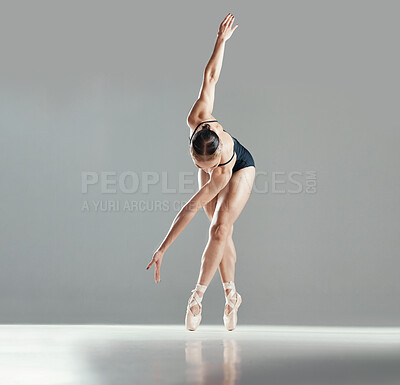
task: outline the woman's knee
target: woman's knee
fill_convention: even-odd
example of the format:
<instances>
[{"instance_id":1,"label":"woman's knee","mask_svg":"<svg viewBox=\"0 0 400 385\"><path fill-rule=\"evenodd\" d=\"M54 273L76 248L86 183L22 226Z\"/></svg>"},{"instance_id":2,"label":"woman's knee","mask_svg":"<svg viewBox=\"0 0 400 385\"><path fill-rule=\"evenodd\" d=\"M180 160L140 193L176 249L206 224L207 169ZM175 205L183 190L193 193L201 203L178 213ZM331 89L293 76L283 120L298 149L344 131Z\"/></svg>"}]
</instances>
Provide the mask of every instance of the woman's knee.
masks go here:
<instances>
[{"instance_id":1,"label":"woman's knee","mask_svg":"<svg viewBox=\"0 0 400 385\"><path fill-rule=\"evenodd\" d=\"M225 241L228 237L232 236L233 230L233 224L231 224L223 222L216 222L210 226L210 237L215 240L218 241Z\"/></svg>"}]
</instances>

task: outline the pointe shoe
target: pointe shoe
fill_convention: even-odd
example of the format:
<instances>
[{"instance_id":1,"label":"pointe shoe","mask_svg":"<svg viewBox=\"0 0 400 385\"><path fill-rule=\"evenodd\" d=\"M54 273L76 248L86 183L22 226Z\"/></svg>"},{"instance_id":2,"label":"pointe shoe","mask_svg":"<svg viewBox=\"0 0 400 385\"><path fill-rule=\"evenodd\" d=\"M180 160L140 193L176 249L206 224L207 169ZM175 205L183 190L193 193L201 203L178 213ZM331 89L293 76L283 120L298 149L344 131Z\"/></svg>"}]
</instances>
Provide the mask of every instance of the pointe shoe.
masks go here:
<instances>
[{"instance_id":1,"label":"pointe shoe","mask_svg":"<svg viewBox=\"0 0 400 385\"><path fill-rule=\"evenodd\" d=\"M199 325L202 317L201 315L202 309L202 304L201 304L203 297L200 297L197 293L197 291L202 292L203 296L207 286L198 284L196 284L196 288L192 290L192 294L188 301L185 320L185 328L191 331L195 331ZM191 309L194 305L198 305L200 309L198 314L194 315Z\"/></svg>"},{"instance_id":2,"label":"pointe shoe","mask_svg":"<svg viewBox=\"0 0 400 385\"><path fill-rule=\"evenodd\" d=\"M229 293L226 297L226 302L225 306L228 305L231 307L231 310L227 315L224 307L224 314L223 319L225 327L229 332L235 329L237 325L237 312L240 305L242 301L240 294L236 291L234 282L232 281L223 283L224 290L231 289ZM234 304L232 301L236 296L236 301Z\"/></svg>"}]
</instances>

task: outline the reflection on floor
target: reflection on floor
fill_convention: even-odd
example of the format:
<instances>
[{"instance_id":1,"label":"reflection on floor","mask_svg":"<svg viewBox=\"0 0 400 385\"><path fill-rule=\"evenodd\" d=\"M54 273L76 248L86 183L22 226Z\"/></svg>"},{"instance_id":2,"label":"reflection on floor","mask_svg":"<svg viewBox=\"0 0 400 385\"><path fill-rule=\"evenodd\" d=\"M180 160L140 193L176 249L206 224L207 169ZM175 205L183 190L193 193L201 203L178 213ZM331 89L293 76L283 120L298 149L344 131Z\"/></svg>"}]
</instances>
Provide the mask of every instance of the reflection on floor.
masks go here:
<instances>
[{"instance_id":1,"label":"reflection on floor","mask_svg":"<svg viewBox=\"0 0 400 385\"><path fill-rule=\"evenodd\" d=\"M185 331L184 325L18 325L0 325L0 385L11 385L104 385L178 384L269 385L359 385L400 385L400 328L332 328L277 326L239 326L234 332L228 332L221 326L200 325L196 332Z\"/></svg>"}]
</instances>

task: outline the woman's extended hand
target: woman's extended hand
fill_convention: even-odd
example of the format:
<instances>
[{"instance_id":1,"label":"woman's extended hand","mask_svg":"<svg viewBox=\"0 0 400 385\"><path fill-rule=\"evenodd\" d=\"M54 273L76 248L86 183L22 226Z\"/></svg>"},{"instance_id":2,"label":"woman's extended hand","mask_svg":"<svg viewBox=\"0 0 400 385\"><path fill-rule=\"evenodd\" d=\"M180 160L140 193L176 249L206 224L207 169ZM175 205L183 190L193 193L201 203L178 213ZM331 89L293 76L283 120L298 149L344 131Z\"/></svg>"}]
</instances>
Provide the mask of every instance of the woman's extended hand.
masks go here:
<instances>
[{"instance_id":1,"label":"woman's extended hand","mask_svg":"<svg viewBox=\"0 0 400 385\"><path fill-rule=\"evenodd\" d=\"M229 13L222 22L219 28L218 35L218 37L220 37L225 41L229 39L233 33L233 31L238 27L238 23L234 28L231 28L234 20L234 16L230 13Z\"/></svg>"},{"instance_id":2,"label":"woman's extended hand","mask_svg":"<svg viewBox=\"0 0 400 385\"><path fill-rule=\"evenodd\" d=\"M155 281L156 283L161 281L160 276L160 269L164 253L162 251L158 250L154 253L154 254L151 261L146 268L147 271L154 263L155 271L155 276L154 274Z\"/></svg>"}]
</instances>

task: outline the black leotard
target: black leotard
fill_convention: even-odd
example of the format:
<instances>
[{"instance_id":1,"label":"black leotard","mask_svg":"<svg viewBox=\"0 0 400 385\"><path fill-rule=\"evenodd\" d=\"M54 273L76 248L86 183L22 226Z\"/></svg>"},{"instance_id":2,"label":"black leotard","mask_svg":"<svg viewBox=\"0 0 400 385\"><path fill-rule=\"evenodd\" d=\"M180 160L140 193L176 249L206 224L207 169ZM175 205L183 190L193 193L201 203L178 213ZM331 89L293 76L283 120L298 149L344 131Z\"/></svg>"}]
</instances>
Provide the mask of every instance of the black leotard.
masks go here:
<instances>
[{"instance_id":1,"label":"black leotard","mask_svg":"<svg viewBox=\"0 0 400 385\"><path fill-rule=\"evenodd\" d=\"M225 165L231 161L236 153L237 157L232 171L233 173L243 168L251 166L255 166L255 162L250 152L234 137L228 133L232 138L234 142L234 149L232 157L228 161L217 166L221 166ZM210 120L208 121L204 121L198 124L193 133L191 137L189 137L189 144L199 126L204 123L217 122L217 120ZM223 130L226 132L228 131Z\"/></svg>"}]
</instances>

